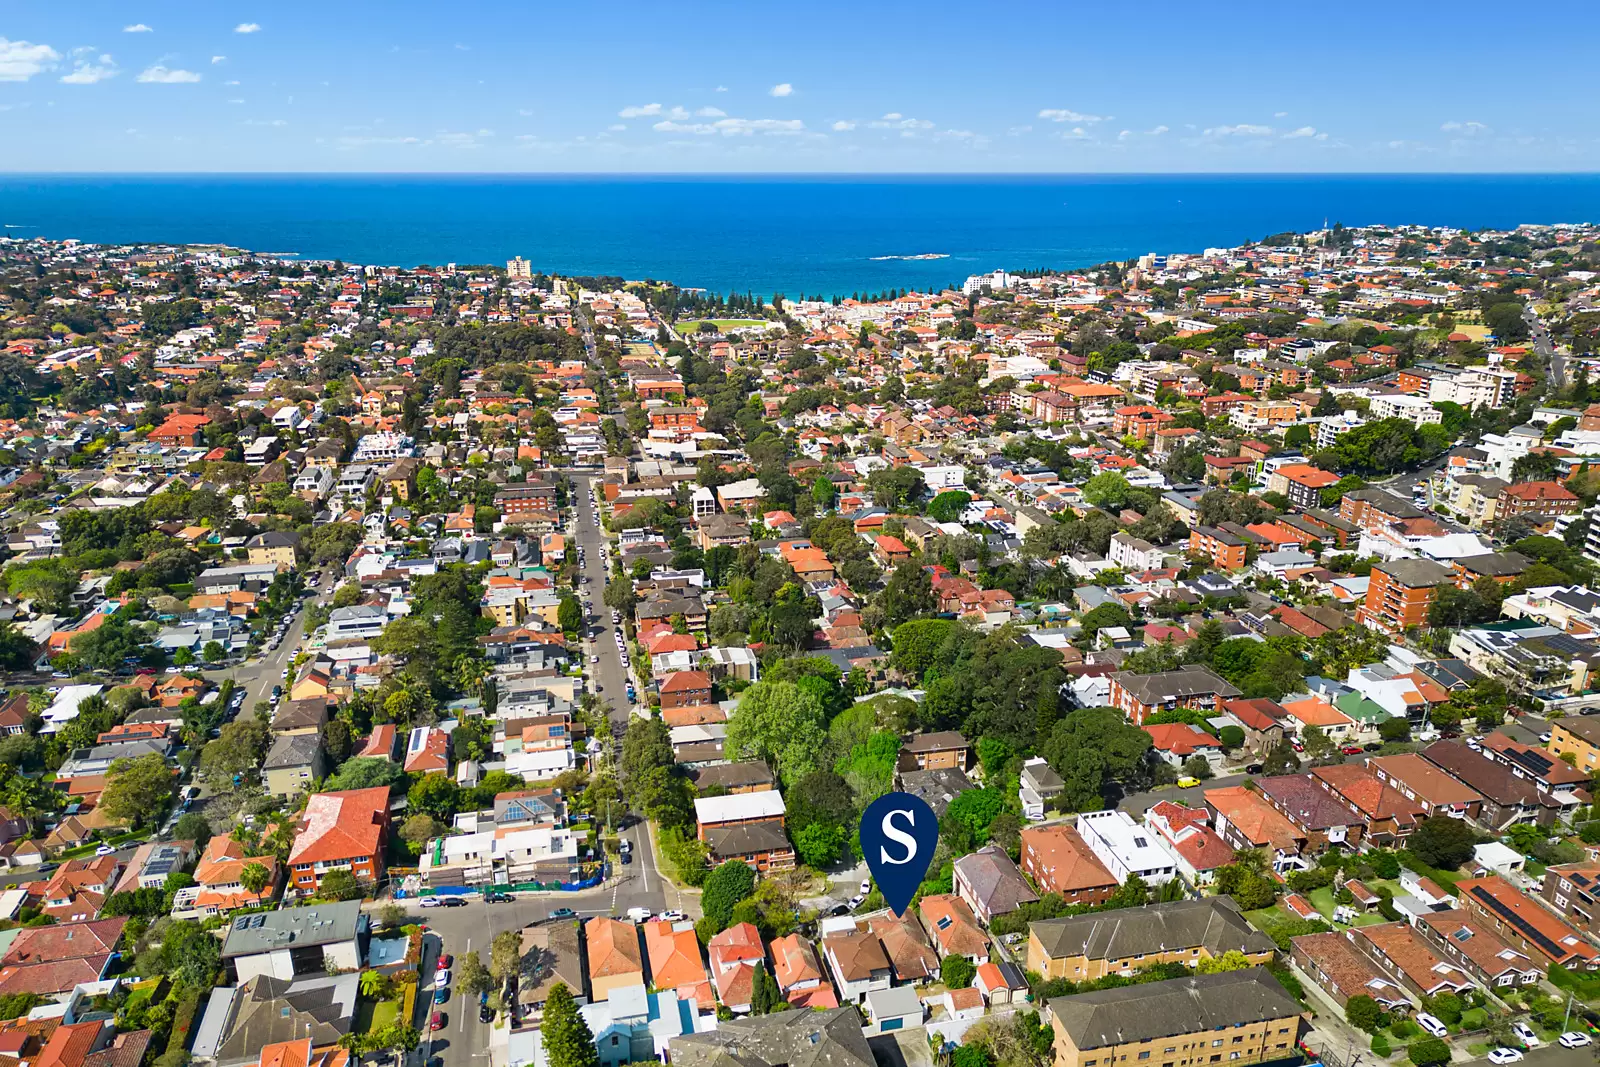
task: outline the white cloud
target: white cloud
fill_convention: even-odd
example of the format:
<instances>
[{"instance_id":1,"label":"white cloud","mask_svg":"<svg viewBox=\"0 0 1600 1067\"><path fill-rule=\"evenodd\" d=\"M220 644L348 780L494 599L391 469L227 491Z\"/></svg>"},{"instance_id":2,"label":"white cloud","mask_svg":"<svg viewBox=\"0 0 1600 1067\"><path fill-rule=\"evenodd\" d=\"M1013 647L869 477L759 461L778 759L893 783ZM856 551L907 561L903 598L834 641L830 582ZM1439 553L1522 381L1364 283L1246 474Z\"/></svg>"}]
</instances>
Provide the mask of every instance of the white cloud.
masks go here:
<instances>
[{"instance_id":1,"label":"white cloud","mask_svg":"<svg viewBox=\"0 0 1600 1067\"><path fill-rule=\"evenodd\" d=\"M1169 132L1169 127L1165 125L1158 125L1145 132L1149 136L1158 136L1163 135Z\"/></svg>"},{"instance_id":2,"label":"white cloud","mask_svg":"<svg viewBox=\"0 0 1600 1067\"><path fill-rule=\"evenodd\" d=\"M1475 121L1450 121L1441 125L1440 129L1444 132L1453 132L1471 135L1488 132L1490 128L1485 124Z\"/></svg>"},{"instance_id":3,"label":"white cloud","mask_svg":"<svg viewBox=\"0 0 1600 1067\"><path fill-rule=\"evenodd\" d=\"M619 123L610 125L607 129L612 132L619 132L627 130L628 128L626 124Z\"/></svg>"},{"instance_id":4,"label":"white cloud","mask_svg":"<svg viewBox=\"0 0 1600 1067\"><path fill-rule=\"evenodd\" d=\"M1069 109L1041 109L1038 113L1038 118L1060 123L1068 122L1086 124L1092 124L1104 121L1109 117L1082 113Z\"/></svg>"},{"instance_id":5,"label":"white cloud","mask_svg":"<svg viewBox=\"0 0 1600 1067\"><path fill-rule=\"evenodd\" d=\"M694 114L698 117L707 118L720 118L726 116L726 112L714 107L707 106L697 109Z\"/></svg>"},{"instance_id":6,"label":"white cloud","mask_svg":"<svg viewBox=\"0 0 1600 1067\"><path fill-rule=\"evenodd\" d=\"M51 47L44 44L35 44L25 41L11 41L0 36L0 81L25 81L44 70L51 68L63 57Z\"/></svg>"},{"instance_id":7,"label":"white cloud","mask_svg":"<svg viewBox=\"0 0 1600 1067\"><path fill-rule=\"evenodd\" d=\"M1288 113L1285 111L1279 111L1274 113L1273 117L1278 118L1282 118L1287 117Z\"/></svg>"},{"instance_id":8,"label":"white cloud","mask_svg":"<svg viewBox=\"0 0 1600 1067\"><path fill-rule=\"evenodd\" d=\"M194 83L201 81L201 74L181 69L170 69L160 63L146 69L139 74L136 80L141 83L169 84Z\"/></svg>"},{"instance_id":9,"label":"white cloud","mask_svg":"<svg viewBox=\"0 0 1600 1067\"><path fill-rule=\"evenodd\" d=\"M534 113L531 109L522 108L518 110L519 116L526 117L532 117Z\"/></svg>"},{"instance_id":10,"label":"white cloud","mask_svg":"<svg viewBox=\"0 0 1600 1067\"><path fill-rule=\"evenodd\" d=\"M232 98L227 101L230 105L241 105L247 102L242 98Z\"/></svg>"},{"instance_id":11,"label":"white cloud","mask_svg":"<svg viewBox=\"0 0 1600 1067\"><path fill-rule=\"evenodd\" d=\"M240 34L249 34L259 32L262 27L257 23L251 22L239 23L235 28L234 32Z\"/></svg>"},{"instance_id":12,"label":"white cloud","mask_svg":"<svg viewBox=\"0 0 1600 1067\"><path fill-rule=\"evenodd\" d=\"M838 120L833 123L831 128L835 131L842 132L849 131L855 129L857 124L853 121L845 120Z\"/></svg>"},{"instance_id":13,"label":"white cloud","mask_svg":"<svg viewBox=\"0 0 1600 1067\"><path fill-rule=\"evenodd\" d=\"M1274 132L1272 127L1254 124L1237 124L1239 125L1223 126L1208 128L1203 131L1205 136L1212 137L1242 136L1249 137L1262 137L1271 136Z\"/></svg>"},{"instance_id":14,"label":"white cloud","mask_svg":"<svg viewBox=\"0 0 1600 1067\"><path fill-rule=\"evenodd\" d=\"M210 60L211 64L215 65L226 61L227 56L219 55L213 55Z\"/></svg>"},{"instance_id":15,"label":"white cloud","mask_svg":"<svg viewBox=\"0 0 1600 1067\"><path fill-rule=\"evenodd\" d=\"M899 112L892 112L885 115L883 119L870 122L869 127L881 129L922 130L934 128L936 124L930 121L912 118L903 118Z\"/></svg>"},{"instance_id":16,"label":"white cloud","mask_svg":"<svg viewBox=\"0 0 1600 1067\"><path fill-rule=\"evenodd\" d=\"M61 83L86 85L94 84L112 77L119 73L110 54L102 54L95 60L85 57L74 57L74 69L60 79Z\"/></svg>"},{"instance_id":17,"label":"white cloud","mask_svg":"<svg viewBox=\"0 0 1600 1067\"><path fill-rule=\"evenodd\" d=\"M455 49L459 51L471 51L471 46L459 42L454 45Z\"/></svg>"},{"instance_id":18,"label":"white cloud","mask_svg":"<svg viewBox=\"0 0 1600 1067\"><path fill-rule=\"evenodd\" d=\"M1066 131L1060 132L1057 136L1067 140L1085 140L1090 138L1085 128L1081 126L1077 126Z\"/></svg>"},{"instance_id":19,"label":"white cloud","mask_svg":"<svg viewBox=\"0 0 1600 1067\"><path fill-rule=\"evenodd\" d=\"M1311 126L1304 126L1288 132L1282 136L1286 139L1313 138L1319 136L1316 129Z\"/></svg>"},{"instance_id":20,"label":"white cloud","mask_svg":"<svg viewBox=\"0 0 1600 1067\"><path fill-rule=\"evenodd\" d=\"M769 91L769 95L780 98L791 96L795 91L791 83L784 82L773 86Z\"/></svg>"},{"instance_id":21,"label":"white cloud","mask_svg":"<svg viewBox=\"0 0 1600 1067\"><path fill-rule=\"evenodd\" d=\"M664 108L658 103L651 103L646 105L625 107L618 112L618 117L627 119L654 116L662 114Z\"/></svg>"},{"instance_id":22,"label":"white cloud","mask_svg":"<svg viewBox=\"0 0 1600 1067\"><path fill-rule=\"evenodd\" d=\"M1125 129L1118 132L1117 139L1120 141L1126 141L1132 137L1132 130Z\"/></svg>"},{"instance_id":23,"label":"white cloud","mask_svg":"<svg viewBox=\"0 0 1600 1067\"><path fill-rule=\"evenodd\" d=\"M716 87L714 91L719 93L728 92L728 87L720 85Z\"/></svg>"},{"instance_id":24,"label":"white cloud","mask_svg":"<svg viewBox=\"0 0 1600 1067\"><path fill-rule=\"evenodd\" d=\"M127 33L146 33L153 32L153 28L143 23L135 23L124 27L122 32Z\"/></svg>"},{"instance_id":25,"label":"white cloud","mask_svg":"<svg viewBox=\"0 0 1600 1067\"><path fill-rule=\"evenodd\" d=\"M723 118L709 123L685 123L668 119L655 123L652 129L666 133L688 133L702 136L721 135L726 137L737 136L750 136L756 133L772 135L799 134L805 130L802 120Z\"/></svg>"}]
</instances>

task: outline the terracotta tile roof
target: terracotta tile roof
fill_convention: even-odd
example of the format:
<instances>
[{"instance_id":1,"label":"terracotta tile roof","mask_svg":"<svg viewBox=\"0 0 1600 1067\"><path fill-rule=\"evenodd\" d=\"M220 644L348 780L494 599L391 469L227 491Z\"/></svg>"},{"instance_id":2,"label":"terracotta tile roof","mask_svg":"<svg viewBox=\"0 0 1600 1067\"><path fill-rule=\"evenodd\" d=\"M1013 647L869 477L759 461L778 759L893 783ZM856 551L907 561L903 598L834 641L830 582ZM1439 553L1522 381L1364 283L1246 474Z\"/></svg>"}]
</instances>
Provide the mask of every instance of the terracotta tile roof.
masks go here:
<instances>
[{"instance_id":1,"label":"terracotta tile roof","mask_svg":"<svg viewBox=\"0 0 1600 1067\"><path fill-rule=\"evenodd\" d=\"M637 929L634 925L606 917L597 916L586 921L584 925L588 949L589 971L591 978L624 975L637 972L642 974L643 968Z\"/></svg>"}]
</instances>

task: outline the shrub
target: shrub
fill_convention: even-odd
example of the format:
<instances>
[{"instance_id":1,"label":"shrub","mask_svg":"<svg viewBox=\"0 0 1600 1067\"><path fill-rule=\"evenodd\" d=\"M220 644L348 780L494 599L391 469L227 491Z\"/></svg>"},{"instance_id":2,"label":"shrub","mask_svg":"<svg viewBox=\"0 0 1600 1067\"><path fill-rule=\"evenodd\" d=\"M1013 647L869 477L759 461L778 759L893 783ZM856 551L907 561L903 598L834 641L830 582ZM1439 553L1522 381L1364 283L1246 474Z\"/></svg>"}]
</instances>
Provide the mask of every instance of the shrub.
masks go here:
<instances>
[{"instance_id":1,"label":"shrub","mask_svg":"<svg viewBox=\"0 0 1600 1067\"><path fill-rule=\"evenodd\" d=\"M1429 1036L1421 1038L1408 1045L1407 1056L1418 1067L1428 1065L1449 1063L1451 1056L1451 1049L1443 1040Z\"/></svg>"},{"instance_id":2,"label":"shrub","mask_svg":"<svg viewBox=\"0 0 1600 1067\"><path fill-rule=\"evenodd\" d=\"M1383 1033L1373 1034L1371 1041L1371 1051L1376 1055L1382 1057L1388 1057L1392 1052L1392 1048L1388 1040Z\"/></svg>"}]
</instances>

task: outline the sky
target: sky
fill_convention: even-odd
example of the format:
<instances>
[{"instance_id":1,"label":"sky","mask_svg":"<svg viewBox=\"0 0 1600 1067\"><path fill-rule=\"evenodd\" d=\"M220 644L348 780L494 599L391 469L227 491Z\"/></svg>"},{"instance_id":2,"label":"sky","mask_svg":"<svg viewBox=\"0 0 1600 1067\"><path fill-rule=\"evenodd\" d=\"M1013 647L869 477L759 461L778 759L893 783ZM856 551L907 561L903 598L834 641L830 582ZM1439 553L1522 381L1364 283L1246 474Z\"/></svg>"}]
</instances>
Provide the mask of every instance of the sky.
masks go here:
<instances>
[{"instance_id":1,"label":"sky","mask_svg":"<svg viewBox=\"0 0 1600 1067\"><path fill-rule=\"evenodd\" d=\"M807 4L570 2L217 0L12 0L0 10L0 170L35 172L358 172L799 173L1600 171L1600 115L1580 85L1600 6L1561 0L1530 6L1472 0L1300 5L1233 0L1226 4L1057 2L1032 5L813 1Z\"/></svg>"}]
</instances>

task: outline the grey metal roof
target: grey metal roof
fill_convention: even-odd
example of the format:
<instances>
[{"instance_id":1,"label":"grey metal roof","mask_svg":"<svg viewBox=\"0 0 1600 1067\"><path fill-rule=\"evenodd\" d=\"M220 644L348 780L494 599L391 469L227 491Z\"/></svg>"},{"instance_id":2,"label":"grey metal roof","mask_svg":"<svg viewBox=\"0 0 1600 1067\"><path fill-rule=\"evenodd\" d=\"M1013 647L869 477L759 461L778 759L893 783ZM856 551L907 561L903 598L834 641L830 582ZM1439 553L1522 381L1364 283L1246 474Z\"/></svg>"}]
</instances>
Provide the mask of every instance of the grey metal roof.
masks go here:
<instances>
[{"instance_id":1,"label":"grey metal roof","mask_svg":"<svg viewBox=\"0 0 1600 1067\"><path fill-rule=\"evenodd\" d=\"M340 942L355 938L362 918L359 900L282 909L278 911L239 916L230 923L222 952L223 959L292 947L299 948Z\"/></svg>"},{"instance_id":2,"label":"grey metal roof","mask_svg":"<svg viewBox=\"0 0 1600 1067\"><path fill-rule=\"evenodd\" d=\"M1031 930L1050 957L1083 955L1093 959L1122 959L1142 955L1205 948L1216 958L1231 949L1251 953L1274 951L1274 941L1248 924L1229 897L1214 897L1033 922Z\"/></svg>"},{"instance_id":3,"label":"grey metal roof","mask_svg":"<svg viewBox=\"0 0 1600 1067\"><path fill-rule=\"evenodd\" d=\"M1123 987L1054 998L1047 1005L1079 1051L1211 1031L1240 1024L1297 1018L1301 1007L1264 968L1251 969Z\"/></svg>"},{"instance_id":4,"label":"grey metal roof","mask_svg":"<svg viewBox=\"0 0 1600 1067\"><path fill-rule=\"evenodd\" d=\"M738 1018L720 1022L716 1031L673 1037L669 1044L671 1062L678 1067L843 1067L875 1067L875 1061L862 1030L859 1014L853 1004L824 1011L802 1008L758 1017Z\"/></svg>"}]
</instances>

